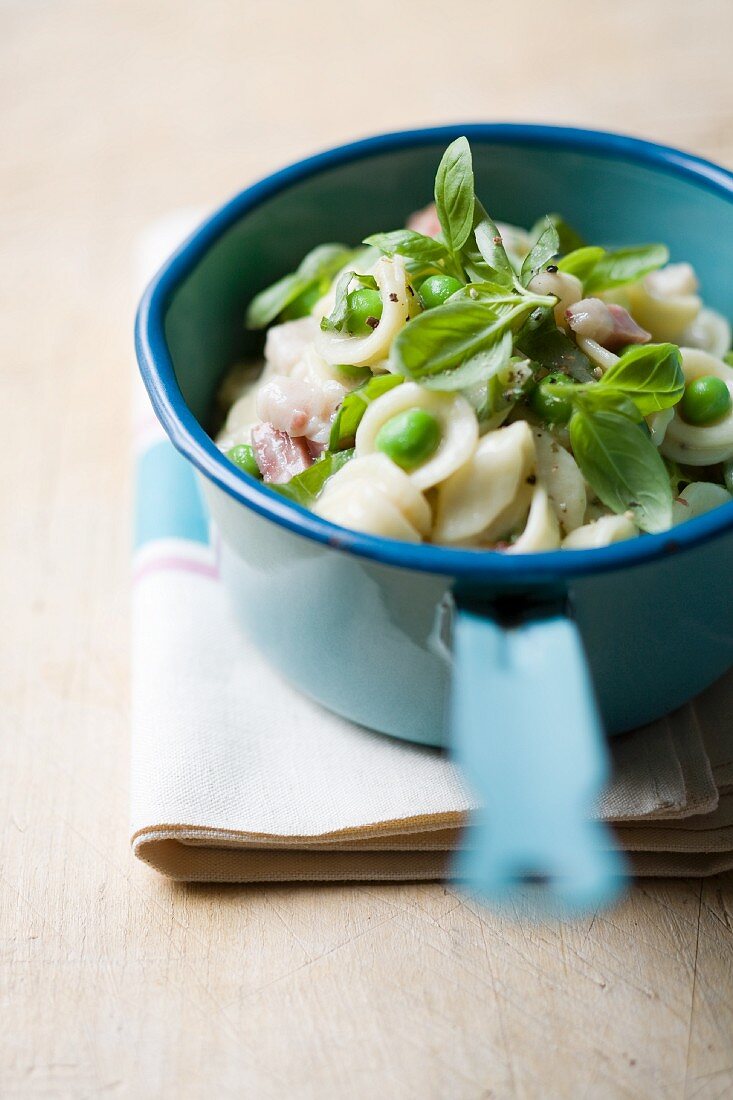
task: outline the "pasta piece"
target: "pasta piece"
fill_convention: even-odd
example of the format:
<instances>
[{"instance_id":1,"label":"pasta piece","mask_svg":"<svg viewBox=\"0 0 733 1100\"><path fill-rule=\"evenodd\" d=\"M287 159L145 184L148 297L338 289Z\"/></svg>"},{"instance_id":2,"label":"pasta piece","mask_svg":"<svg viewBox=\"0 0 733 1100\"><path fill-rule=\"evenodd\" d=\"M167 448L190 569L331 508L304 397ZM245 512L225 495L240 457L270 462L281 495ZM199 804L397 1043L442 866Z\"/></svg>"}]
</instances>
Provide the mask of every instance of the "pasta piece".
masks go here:
<instances>
[{"instance_id":1,"label":"pasta piece","mask_svg":"<svg viewBox=\"0 0 733 1100\"><path fill-rule=\"evenodd\" d=\"M566 537L561 544L561 548L567 550L577 550L598 548L638 536L639 529L626 514L621 515L605 515L592 522L579 527Z\"/></svg>"},{"instance_id":2,"label":"pasta piece","mask_svg":"<svg viewBox=\"0 0 733 1100\"><path fill-rule=\"evenodd\" d=\"M363 479L358 479L351 485L340 489L324 490L313 510L324 519L344 527L369 534L412 542L421 542L419 533L394 503L375 485Z\"/></svg>"},{"instance_id":3,"label":"pasta piece","mask_svg":"<svg viewBox=\"0 0 733 1100\"><path fill-rule=\"evenodd\" d=\"M704 426L689 425L675 408L674 416L667 429L660 450L665 457L690 466L706 466L733 459L733 408L718 421ZM683 372L687 383L701 377L712 375L721 378L726 384L733 399L733 369L719 359L700 349L683 347L681 351Z\"/></svg>"},{"instance_id":4,"label":"pasta piece","mask_svg":"<svg viewBox=\"0 0 733 1100\"><path fill-rule=\"evenodd\" d=\"M476 416L470 405L462 396L443 394L427 390L415 383L406 382L377 398L367 409L356 432L355 443L356 455L360 457L376 452L376 438L383 425L398 413L415 408L423 409L438 418L441 429L441 442L433 456L409 474L416 487L423 491L443 481L468 460L474 450L478 437L478 424Z\"/></svg>"},{"instance_id":5,"label":"pasta piece","mask_svg":"<svg viewBox=\"0 0 733 1100\"><path fill-rule=\"evenodd\" d=\"M650 437L655 446L659 448L663 443L666 433L668 427L674 417L674 408L666 408L650 415L645 419L650 432Z\"/></svg>"},{"instance_id":6,"label":"pasta piece","mask_svg":"<svg viewBox=\"0 0 733 1100\"><path fill-rule=\"evenodd\" d=\"M576 341L577 345L596 366L594 373L599 377L607 370L618 362L618 356L611 351L603 347L596 341L588 337L581 336L577 336Z\"/></svg>"},{"instance_id":7,"label":"pasta piece","mask_svg":"<svg viewBox=\"0 0 733 1100\"><path fill-rule=\"evenodd\" d=\"M558 519L547 492L543 486L538 485L533 493L526 525L523 532L515 542L507 549L507 553L528 553L555 549L560 546L561 539Z\"/></svg>"},{"instance_id":8,"label":"pasta piece","mask_svg":"<svg viewBox=\"0 0 733 1100\"><path fill-rule=\"evenodd\" d=\"M328 363L361 366L377 363L388 358L391 345L394 339L406 323L410 314L408 282L404 258L396 254L390 259L384 256L376 263L373 272L383 303L382 315L376 328L369 335L359 336L318 330L316 348Z\"/></svg>"},{"instance_id":9,"label":"pasta piece","mask_svg":"<svg viewBox=\"0 0 733 1100\"><path fill-rule=\"evenodd\" d=\"M651 333L655 341L679 342L685 329L694 321L700 311L701 301L696 294L697 280L691 266L687 263L670 264L658 271L651 273L639 282L626 287L626 293L631 311L636 321Z\"/></svg>"},{"instance_id":10,"label":"pasta piece","mask_svg":"<svg viewBox=\"0 0 733 1100\"><path fill-rule=\"evenodd\" d=\"M559 300L553 309L556 326L566 332L569 326L566 314L567 309L583 299L583 285L577 277L569 273L559 271L553 272L543 271L534 276L528 284L528 289L539 295L555 295Z\"/></svg>"},{"instance_id":11,"label":"pasta piece","mask_svg":"<svg viewBox=\"0 0 733 1100\"><path fill-rule=\"evenodd\" d=\"M731 327L727 319L717 312L707 308L702 308L692 323L686 328L681 337L680 342L685 345L702 349L717 357L721 358L727 353L731 346Z\"/></svg>"},{"instance_id":12,"label":"pasta piece","mask_svg":"<svg viewBox=\"0 0 733 1100\"><path fill-rule=\"evenodd\" d=\"M566 534L583 524L587 503L586 483L574 458L555 438L551 433L536 427L533 431L536 454L536 469L538 480L545 488L563 533Z\"/></svg>"},{"instance_id":13,"label":"pasta piece","mask_svg":"<svg viewBox=\"0 0 733 1100\"><path fill-rule=\"evenodd\" d=\"M330 383L335 382L339 384L344 392L352 390L363 384L360 378L350 378L346 373L339 370L337 366L328 363L319 355L314 346L310 345L306 348L302 357L292 368L290 372L291 378L304 380L308 382L322 387Z\"/></svg>"},{"instance_id":14,"label":"pasta piece","mask_svg":"<svg viewBox=\"0 0 733 1100\"><path fill-rule=\"evenodd\" d=\"M293 366L301 359L307 348L315 339L319 330L318 322L312 315L271 326L266 334L264 354L266 362L271 365L272 373L289 374Z\"/></svg>"},{"instance_id":15,"label":"pasta piece","mask_svg":"<svg viewBox=\"0 0 733 1100\"><path fill-rule=\"evenodd\" d=\"M377 486L381 492L395 504L414 528L425 536L428 532L431 524L431 511L426 499L409 476L385 455L379 452L361 457L355 457L329 479L319 500L324 500L325 495L353 485L360 480L367 481Z\"/></svg>"},{"instance_id":16,"label":"pasta piece","mask_svg":"<svg viewBox=\"0 0 733 1100\"><path fill-rule=\"evenodd\" d=\"M313 511L332 522L371 534L417 542L429 531L431 519L430 508L426 500L407 475L384 455L376 454L354 459L339 470L327 483Z\"/></svg>"},{"instance_id":17,"label":"pasta piece","mask_svg":"<svg viewBox=\"0 0 733 1100\"><path fill-rule=\"evenodd\" d=\"M695 482L686 486L676 499L673 505L673 526L701 515L719 506L730 502L733 498L721 485L707 482Z\"/></svg>"},{"instance_id":18,"label":"pasta piece","mask_svg":"<svg viewBox=\"0 0 733 1100\"><path fill-rule=\"evenodd\" d=\"M486 534L490 527L512 504L534 468L535 454L531 430L526 421L517 421L511 425L489 433L481 438L470 459L438 487L436 515L433 536L435 540L448 543L462 543Z\"/></svg>"}]
</instances>

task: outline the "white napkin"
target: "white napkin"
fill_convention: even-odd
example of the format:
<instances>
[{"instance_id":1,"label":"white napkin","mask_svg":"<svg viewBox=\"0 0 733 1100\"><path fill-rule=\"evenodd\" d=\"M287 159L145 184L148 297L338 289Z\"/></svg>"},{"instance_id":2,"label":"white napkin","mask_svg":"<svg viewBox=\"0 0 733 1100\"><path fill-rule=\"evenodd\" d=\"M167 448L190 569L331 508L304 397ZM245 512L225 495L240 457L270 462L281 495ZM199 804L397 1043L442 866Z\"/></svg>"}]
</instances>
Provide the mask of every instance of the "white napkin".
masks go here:
<instances>
[{"instance_id":1,"label":"white napkin","mask_svg":"<svg viewBox=\"0 0 733 1100\"><path fill-rule=\"evenodd\" d=\"M434 878L446 874L446 855L459 841L459 829L473 801L457 769L443 753L368 732L334 716L291 689L240 634L232 618L219 576L216 536L197 542L166 533L143 543L134 561L133 640L132 848L137 856L173 878L203 881L229 881ZM711 741L715 776L722 789L733 783L733 724L726 721L733 698L733 677L701 701L648 728L613 740L614 777L596 812L620 824L618 835L641 873L705 874L733 865L733 793L720 797L700 734L699 717ZM191 227L196 218L187 212L157 225L141 245L141 274L147 276ZM150 410L143 388L135 382L135 435L139 456L171 449ZM181 478L193 478L192 470L172 454L139 484L138 493L163 494L180 490ZM470 826L459 842L470 843Z\"/></svg>"}]
</instances>

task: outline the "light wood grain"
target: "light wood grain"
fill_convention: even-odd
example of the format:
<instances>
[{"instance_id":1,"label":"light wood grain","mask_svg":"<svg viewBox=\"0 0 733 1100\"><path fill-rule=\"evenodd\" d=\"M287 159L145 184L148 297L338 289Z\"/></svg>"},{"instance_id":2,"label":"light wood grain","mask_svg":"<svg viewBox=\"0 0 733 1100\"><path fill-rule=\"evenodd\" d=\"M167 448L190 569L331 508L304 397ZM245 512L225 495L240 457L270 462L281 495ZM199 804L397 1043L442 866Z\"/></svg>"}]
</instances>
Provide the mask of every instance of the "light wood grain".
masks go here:
<instances>
[{"instance_id":1,"label":"light wood grain","mask_svg":"<svg viewBox=\"0 0 733 1100\"><path fill-rule=\"evenodd\" d=\"M733 1091L733 880L642 882L619 910L581 923L531 925L494 916L440 885L227 888L175 887L132 863L127 844L128 680L128 373L131 354L131 244L142 227L173 206L212 204L258 174L319 147L376 130L460 118L542 119L617 128L676 143L733 164L730 40L733 15L729 0L506 3L466 0L460 5L411 0L300 3L4 0L0 4L0 372L2 398L0 709L0 952L0 1094L4 1097L559 1097L724 1097Z\"/></svg>"}]
</instances>

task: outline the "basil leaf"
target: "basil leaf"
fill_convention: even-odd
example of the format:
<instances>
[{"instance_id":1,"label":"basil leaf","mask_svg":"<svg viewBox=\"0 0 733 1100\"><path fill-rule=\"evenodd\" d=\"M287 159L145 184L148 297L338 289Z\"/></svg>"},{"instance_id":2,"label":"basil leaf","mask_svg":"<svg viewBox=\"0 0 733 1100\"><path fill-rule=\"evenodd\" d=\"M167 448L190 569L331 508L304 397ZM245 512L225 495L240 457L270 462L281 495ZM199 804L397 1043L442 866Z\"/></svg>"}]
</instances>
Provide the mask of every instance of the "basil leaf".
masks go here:
<instances>
[{"instance_id":1,"label":"basil leaf","mask_svg":"<svg viewBox=\"0 0 733 1100\"><path fill-rule=\"evenodd\" d=\"M454 369L421 379L421 384L424 388L446 392L461 390L489 380L497 375L508 366L511 358L513 341L511 332L507 331L487 348L476 353Z\"/></svg>"},{"instance_id":2,"label":"basil leaf","mask_svg":"<svg viewBox=\"0 0 733 1100\"><path fill-rule=\"evenodd\" d=\"M435 183L435 197L436 209L448 250L454 254L462 248L471 233L474 214L474 181L471 150L466 137L462 136L451 143L443 155L436 174Z\"/></svg>"},{"instance_id":3,"label":"basil leaf","mask_svg":"<svg viewBox=\"0 0 733 1100\"><path fill-rule=\"evenodd\" d=\"M272 321L293 301L308 287L308 282L296 273L290 273L255 296L250 303L247 310L245 323L248 329L256 329L265 328Z\"/></svg>"},{"instance_id":4,"label":"basil leaf","mask_svg":"<svg viewBox=\"0 0 733 1100\"><path fill-rule=\"evenodd\" d=\"M596 263L585 285L585 293L591 295L628 283L637 281L650 272L666 264L669 257L668 249L663 244L653 244L643 246L629 247L607 252Z\"/></svg>"},{"instance_id":5,"label":"basil leaf","mask_svg":"<svg viewBox=\"0 0 733 1100\"><path fill-rule=\"evenodd\" d=\"M548 217L545 227L523 261L520 274L520 281L525 288L534 276L559 252L559 236L555 226Z\"/></svg>"},{"instance_id":6,"label":"basil leaf","mask_svg":"<svg viewBox=\"0 0 733 1100\"><path fill-rule=\"evenodd\" d=\"M672 493L666 468L661 457L641 426L615 411L596 411L591 414L577 409L571 418L569 429L574 456L582 473L603 503L617 513L631 511L638 526L646 532L658 532L668 529L672 522Z\"/></svg>"},{"instance_id":7,"label":"basil leaf","mask_svg":"<svg viewBox=\"0 0 733 1100\"><path fill-rule=\"evenodd\" d=\"M527 295L504 301L476 299L460 296L450 299L441 306L427 311L415 318L399 332L392 346L391 359L396 371L424 385L427 379L440 376L440 383L435 383L436 388L444 388L449 383L444 374L487 348L518 323L534 306L536 300Z\"/></svg>"},{"instance_id":8,"label":"basil leaf","mask_svg":"<svg viewBox=\"0 0 733 1100\"><path fill-rule=\"evenodd\" d=\"M344 450L337 454L326 451L320 459L302 473L296 475L287 482L282 484L271 484L269 487L294 502L306 508L312 508L324 487L327 480L349 461L353 456L353 450Z\"/></svg>"},{"instance_id":9,"label":"basil leaf","mask_svg":"<svg viewBox=\"0 0 733 1100\"><path fill-rule=\"evenodd\" d=\"M354 255L354 250L340 244L324 244L316 247L307 254L301 262L297 270L298 274L309 281L319 280L327 276L333 277L338 271Z\"/></svg>"},{"instance_id":10,"label":"basil leaf","mask_svg":"<svg viewBox=\"0 0 733 1100\"><path fill-rule=\"evenodd\" d=\"M464 263L473 281L492 281L508 286L514 286L515 274L505 249L501 235L495 223L477 199L475 204L474 227L473 239L475 240L476 252L471 250L470 242L464 252Z\"/></svg>"},{"instance_id":11,"label":"basil leaf","mask_svg":"<svg viewBox=\"0 0 733 1100\"><path fill-rule=\"evenodd\" d=\"M557 232L559 240L559 246L558 251L563 254L585 247L586 243L582 236L557 213L550 213L537 221L530 232L531 239L537 239L548 221L553 224Z\"/></svg>"},{"instance_id":12,"label":"basil leaf","mask_svg":"<svg viewBox=\"0 0 733 1100\"><path fill-rule=\"evenodd\" d=\"M517 335L515 343L525 356L547 370L553 372L562 371L581 383L596 381L590 361L571 339L558 329L554 319L552 307L535 311L525 323Z\"/></svg>"},{"instance_id":13,"label":"basil leaf","mask_svg":"<svg viewBox=\"0 0 733 1100\"><path fill-rule=\"evenodd\" d=\"M356 431L369 404L384 393L405 381L401 376L388 373L371 377L364 385L346 395L341 404L332 423L329 441L329 452L339 452L354 445Z\"/></svg>"},{"instance_id":14,"label":"basil leaf","mask_svg":"<svg viewBox=\"0 0 733 1100\"><path fill-rule=\"evenodd\" d=\"M613 390L607 390L596 383L579 386L568 385L568 397L574 402L575 406L588 413L593 414L601 411L617 413L637 424L641 423L643 418L641 413L633 402L622 394Z\"/></svg>"},{"instance_id":15,"label":"basil leaf","mask_svg":"<svg viewBox=\"0 0 733 1100\"><path fill-rule=\"evenodd\" d=\"M451 257L449 251L442 242L409 229L399 229L394 231L374 234L364 240L365 244L376 248L390 257L396 253L423 264L431 264L437 266L450 263Z\"/></svg>"},{"instance_id":16,"label":"basil leaf","mask_svg":"<svg viewBox=\"0 0 733 1100\"><path fill-rule=\"evenodd\" d=\"M355 271L346 271L339 278L336 284L334 306L330 316L321 318L320 327L322 331L341 332L346 320L348 309L347 298L350 284L356 276Z\"/></svg>"},{"instance_id":17,"label":"basil leaf","mask_svg":"<svg viewBox=\"0 0 733 1100\"><path fill-rule=\"evenodd\" d=\"M605 249L597 246L590 246L577 249L562 257L558 262L559 271L574 275L584 284L600 260L605 254Z\"/></svg>"},{"instance_id":18,"label":"basil leaf","mask_svg":"<svg viewBox=\"0 0 733 1100\"><path fill-rule=\"evenodd\" d=\"M629 347L615 364L609 368L597 385L599 389L616 392L631 400L643 416L674 406L684 394L685 384L679 348L671 343Z\"/></svg>"},{"instance_id":19,"label":"basil leaf","mask_svg":"<svg viewBox=\"0 0 733 1100\"><path fill-rule=\"evenodd\" d=\"M262 291L253 298L248 307L245 320L246 326L250 329L259 329L267 327L287 306L312 286L322 281L329 282L353 254L352 250L341 244L326 244L318 246L306 255L296 271L287 275Z\"/></svg>"}]
</instances>

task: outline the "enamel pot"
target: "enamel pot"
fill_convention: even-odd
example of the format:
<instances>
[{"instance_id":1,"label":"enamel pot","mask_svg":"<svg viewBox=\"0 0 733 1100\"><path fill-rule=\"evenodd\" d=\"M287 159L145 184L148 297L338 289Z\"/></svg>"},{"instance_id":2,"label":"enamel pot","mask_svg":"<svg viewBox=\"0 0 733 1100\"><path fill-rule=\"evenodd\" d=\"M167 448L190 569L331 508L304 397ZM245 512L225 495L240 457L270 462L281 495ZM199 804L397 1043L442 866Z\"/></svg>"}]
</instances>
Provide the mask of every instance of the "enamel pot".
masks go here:
<instances>
[{"instance_id":1,"label":"enamel pot","mask_svg":"<svg viewBox=\"0 0 733 1100\"><path fill-rule=\"evenodd\" d=\"M286 679L325 706L365 727L432 746L444 746L455 755L484 808L475 815L472 845L459 856L459 871L486 900L512 900L530 885L540 899L577 912L611 901L623 884L623 864L604 826L592 818L592 803L606 777L606 737L663 716L703 689L733 664L733 503L666 532L594 550L517 555L401 543L339 528L285 500L231 466L208 436L214 394L226 369L261 346L242 322L252 294L295 267L305 252L322 241L358 242L371 231L398 227L415 207L429 201L435 168L447 143L465 133L473 148L477 192L496 218L527 225L547 211L560 211L589 241L666 242L674 259L688 259L699 273L704 301L724 313L733 314L733 175L678 151L614 135L541 126L461 125L382 136L339 148L293 165L243 191L207 220L168 261L143 296L136 325L140 367L157 414L181 455L182 492L141 520L150 528L190 537L201 520L195 496L182 484L194 468L223 543L222 569L237 619Z\"/></svg>"}]
</instances>

